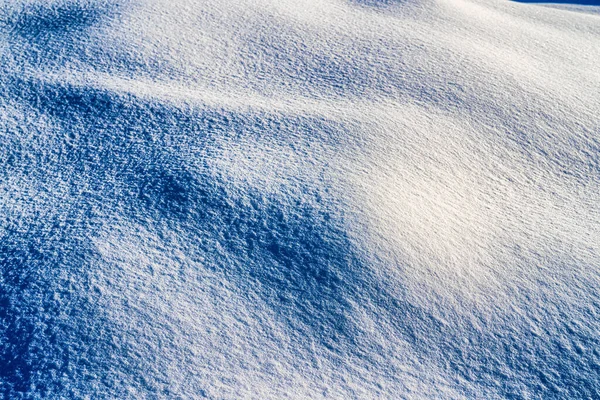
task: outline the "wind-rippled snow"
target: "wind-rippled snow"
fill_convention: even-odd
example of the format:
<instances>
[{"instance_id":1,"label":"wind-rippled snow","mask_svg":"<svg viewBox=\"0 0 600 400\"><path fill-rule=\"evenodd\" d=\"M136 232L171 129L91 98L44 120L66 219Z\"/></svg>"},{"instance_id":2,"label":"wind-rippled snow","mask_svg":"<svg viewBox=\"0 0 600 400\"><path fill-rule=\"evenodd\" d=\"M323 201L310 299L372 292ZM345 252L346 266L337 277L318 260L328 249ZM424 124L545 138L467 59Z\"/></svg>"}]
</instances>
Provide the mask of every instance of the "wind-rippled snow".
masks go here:
<instances>
[{"instance_id":1,"label":"wind-rippled snow","mask_svg":"<svg viewBox=\"0 0 600 400\"><path fill-rule=\"evenodd\" d=\"M0 397L8 399L240 399L600 399L600 16L597 3L547 5L496 0L235 0L5 0L0 8Z\"/></svg>"}]
</instances>

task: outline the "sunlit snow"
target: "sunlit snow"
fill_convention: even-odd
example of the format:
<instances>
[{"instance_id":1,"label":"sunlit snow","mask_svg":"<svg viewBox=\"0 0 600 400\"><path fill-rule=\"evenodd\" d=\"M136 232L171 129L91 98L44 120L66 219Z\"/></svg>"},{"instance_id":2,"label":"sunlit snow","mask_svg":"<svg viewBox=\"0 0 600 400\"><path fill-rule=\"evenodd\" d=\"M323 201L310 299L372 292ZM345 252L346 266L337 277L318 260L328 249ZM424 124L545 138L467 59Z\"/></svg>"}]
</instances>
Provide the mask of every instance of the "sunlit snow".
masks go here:
<instances>
[{"instance_id":1,"label":"sunlit snow","mask_svg":"<svg viewBox=\"0 0 600 400\"><path fill-rule=\"evenodd\" d=\"M552 4L489 0L0 0L0 399L600 399L600 2L596 0L561 0Z\"/></svg>"}]
</instances>

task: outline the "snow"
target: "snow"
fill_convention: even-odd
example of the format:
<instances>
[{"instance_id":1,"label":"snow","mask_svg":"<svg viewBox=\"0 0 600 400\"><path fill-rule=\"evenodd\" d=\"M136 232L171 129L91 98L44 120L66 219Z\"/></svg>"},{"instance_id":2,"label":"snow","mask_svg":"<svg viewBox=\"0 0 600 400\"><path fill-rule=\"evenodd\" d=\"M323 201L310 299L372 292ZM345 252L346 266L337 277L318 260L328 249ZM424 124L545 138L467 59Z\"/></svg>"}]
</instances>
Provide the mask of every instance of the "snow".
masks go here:
<instances>
[{"instance_id":1,"label":"snow","mask_svg":"<svg viewBox=\"0 0 600 400\"><path fill-rule=\"evenodd\" d=\"M210 0L5 0L0 7L0 398L12 398L406 399L591 399L600 397L600 9L595 1L549 4L495 0Z\"/></svg>"}]
</instances>

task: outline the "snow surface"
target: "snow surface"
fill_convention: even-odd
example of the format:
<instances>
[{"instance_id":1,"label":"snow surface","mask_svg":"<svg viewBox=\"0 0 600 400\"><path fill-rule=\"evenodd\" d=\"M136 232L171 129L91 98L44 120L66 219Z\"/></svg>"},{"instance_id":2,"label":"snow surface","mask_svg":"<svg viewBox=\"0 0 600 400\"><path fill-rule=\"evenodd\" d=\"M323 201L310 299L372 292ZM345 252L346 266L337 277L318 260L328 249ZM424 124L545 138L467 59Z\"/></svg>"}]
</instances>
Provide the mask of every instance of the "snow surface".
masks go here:
<instances>
[{"instance_id":1,"label":"snow surface","mask_svg":"<svg viewBox=\"0 0 600 400\"><path fill-rule=\"evenodd\" d=\"M597 0L550 5L494 0L0 0L0 397L4 399L587 399L600 399L600 14Z\"/></svg>"}]
</instances>

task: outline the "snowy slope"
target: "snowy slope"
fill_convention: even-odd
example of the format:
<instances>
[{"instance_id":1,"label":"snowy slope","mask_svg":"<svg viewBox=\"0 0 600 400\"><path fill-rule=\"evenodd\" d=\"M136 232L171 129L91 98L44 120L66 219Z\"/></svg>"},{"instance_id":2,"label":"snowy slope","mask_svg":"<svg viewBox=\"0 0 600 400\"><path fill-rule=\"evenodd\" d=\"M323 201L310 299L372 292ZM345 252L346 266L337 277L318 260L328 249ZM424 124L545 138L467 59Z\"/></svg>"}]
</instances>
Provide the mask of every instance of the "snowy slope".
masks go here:
<instances>
[{"instance_id":1,"label":"snowy slope","mask_svg":"<svg viewBox=\"0 0 600 400\"><path fill-rule=\"evenodd\" d=\"M0 399L96 399L600 399L600 8L597 3L548 5L497 0L0 0Z\"/></svg>"}]
</instances>

